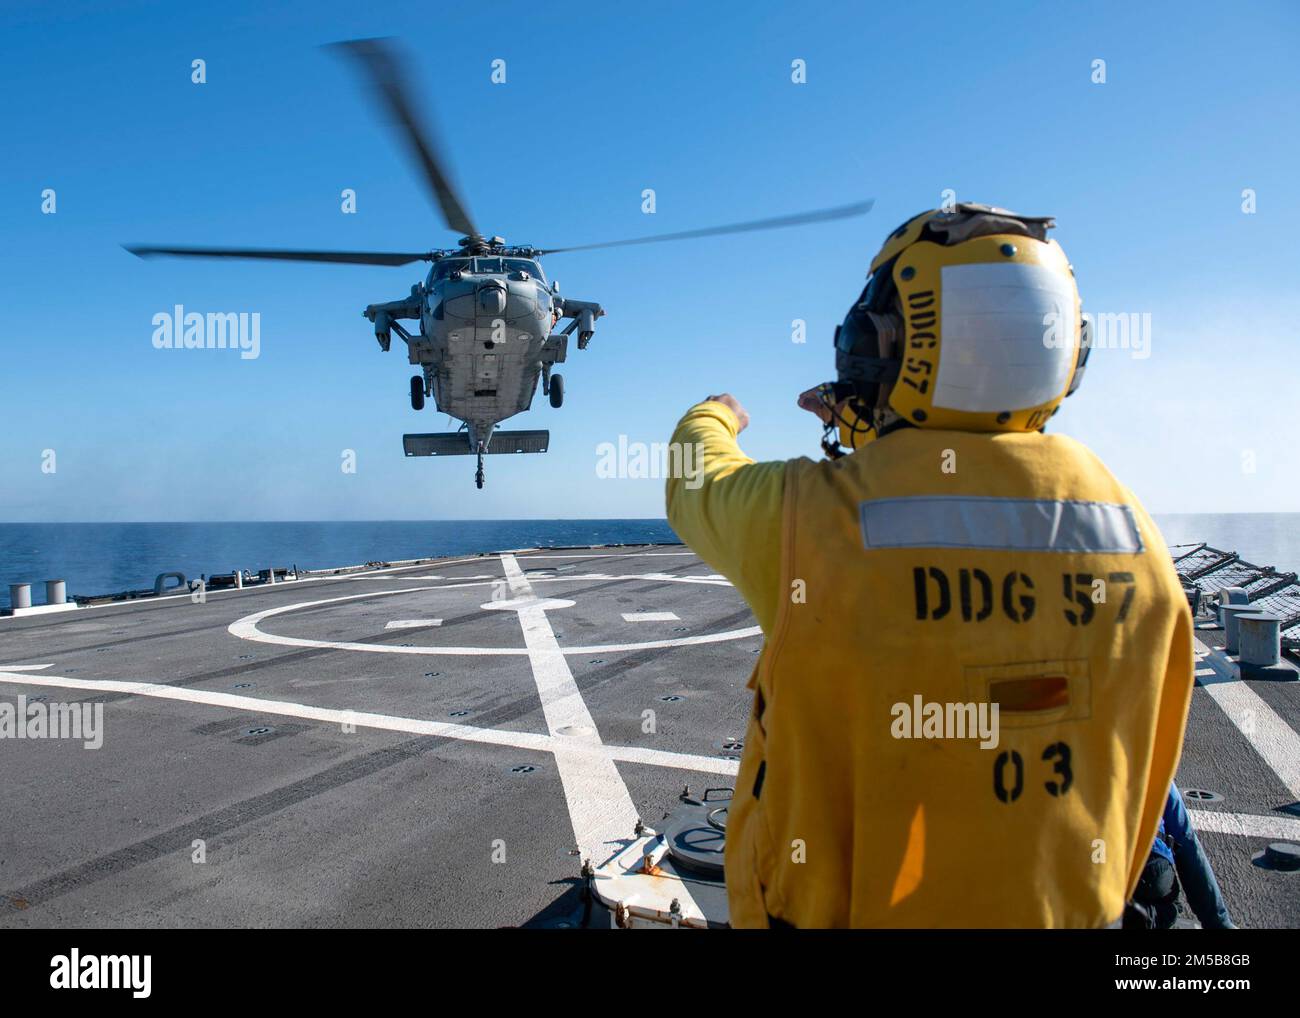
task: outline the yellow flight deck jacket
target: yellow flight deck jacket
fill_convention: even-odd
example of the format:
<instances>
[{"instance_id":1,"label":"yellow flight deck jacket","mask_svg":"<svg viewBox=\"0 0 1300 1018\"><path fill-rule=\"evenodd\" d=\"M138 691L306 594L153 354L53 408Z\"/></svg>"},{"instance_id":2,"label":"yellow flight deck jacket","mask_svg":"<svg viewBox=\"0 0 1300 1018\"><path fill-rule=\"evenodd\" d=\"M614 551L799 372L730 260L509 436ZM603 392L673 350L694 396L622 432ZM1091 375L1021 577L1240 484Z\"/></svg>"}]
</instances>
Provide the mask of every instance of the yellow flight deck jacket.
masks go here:
<instances>
[{"instance_id":1,"label":"yellow flight deck jacket","mask_svg":"<svg viewBox=\"0 0 1300 1018\"><path fill-rule=\"evenodd\" d=\"M1193 684L1191 616L1164 542L1144 509L1089 450L1064 435L983 434L904 427L837 461L752 462L737 446L738 421L724 404L704 401L682 418L672 441L698 447L703 475L668 480L666 513L677 535L742 593L767 640L750 682L755 696L729 817L725 859L731 921L737 927L1099 927L1118 919L1145 863L1177 763Z\"/></svg>"}]
</instances>

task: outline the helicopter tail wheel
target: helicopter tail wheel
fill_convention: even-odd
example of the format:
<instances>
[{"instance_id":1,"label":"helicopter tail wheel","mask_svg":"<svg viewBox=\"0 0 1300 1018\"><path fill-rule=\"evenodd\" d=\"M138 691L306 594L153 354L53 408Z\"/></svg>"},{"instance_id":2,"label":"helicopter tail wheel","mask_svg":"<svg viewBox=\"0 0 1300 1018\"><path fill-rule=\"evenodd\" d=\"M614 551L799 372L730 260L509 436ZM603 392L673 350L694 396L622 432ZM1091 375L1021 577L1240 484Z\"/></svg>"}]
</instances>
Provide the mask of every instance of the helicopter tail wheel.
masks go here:
<instances>
[{"instance_id":1,"label":"helicopter tail wheel","mask_svg":"<svg viewBox=\"0 0 1300 1018\"><path fill-rule=\"evenodd\" d=\"M549 387L549 395L550 405L554 408L559 408L563 405L564 391L563 379L562 375L556 374L551 376Z\"/></svg>"},{"instance_id":2,"label":"helicopter tail wheel","mask_svg":"<svg viewBox=\"0 0 1300 1018\"><path fill-rule=\"evenodd\" d=\"M477 453L477 467L475 477L476 488L481 489L484 487L485 479L485 475L483 463L483 450L481 445Z\"/></svg>"},{"instance_id":3,"label":"helicopter tail wheel","mask_svg":"<svg viewBox=\"0 0 1300 1018\"><path fill-rule=\"evenodd\" d=\"M410 382L410 391L411 405L414 410L418 411L423 409L425 405L424 380L421 376L412 376Z\"/></svg>"}]
</instances>

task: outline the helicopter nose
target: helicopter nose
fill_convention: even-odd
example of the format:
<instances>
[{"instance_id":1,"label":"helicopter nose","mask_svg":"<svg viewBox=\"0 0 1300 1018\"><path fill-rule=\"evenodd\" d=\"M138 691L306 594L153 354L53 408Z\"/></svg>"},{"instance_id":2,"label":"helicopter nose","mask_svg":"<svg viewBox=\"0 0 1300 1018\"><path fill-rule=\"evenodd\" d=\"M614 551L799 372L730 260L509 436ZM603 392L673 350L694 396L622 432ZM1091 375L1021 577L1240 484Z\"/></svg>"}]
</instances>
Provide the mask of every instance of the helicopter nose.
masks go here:
<instances>
[{"instance_id":1,"label":"helicopter nose","mask_svg":"<svg viewBox=\"0 0 1300 1018\"><path fill-rule=\"evenodd\" d=\"M478 302L481 313L488 315L500 315L505 311L507 303L507 294L504 288L494 285L486 285L478 291Z\"/></svg>"}]
</instances>

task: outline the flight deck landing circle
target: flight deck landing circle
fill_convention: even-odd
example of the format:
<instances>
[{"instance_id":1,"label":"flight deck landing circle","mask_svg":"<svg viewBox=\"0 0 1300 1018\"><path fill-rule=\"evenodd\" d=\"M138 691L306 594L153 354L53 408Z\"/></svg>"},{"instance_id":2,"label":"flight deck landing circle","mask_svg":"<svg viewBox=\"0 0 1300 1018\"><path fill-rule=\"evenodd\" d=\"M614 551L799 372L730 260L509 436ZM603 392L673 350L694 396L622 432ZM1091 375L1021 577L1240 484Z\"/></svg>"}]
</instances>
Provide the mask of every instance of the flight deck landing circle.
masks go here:
<instances>
[{"instance_id":1,"label":"flight deck landing circle","mask_svg":"<svg viewBox=\"0 0 1300 1018\"><path fill-rule=\"evenodd\" d=\"M300 602L258 612L239 619L228 626L228 632L241 639L268 644L305 648L342 650L366 653L457 656L527 656L531 651L526 647L440 646L403 646L291 637L264 631L259 627L264 620L312 608L429 591L453 590L495 586L500 580L477 580L385 590ZM683 647L740 640L761 635L761 627L752 627L702 635L610 644L559 646L559 651L566 655L585 655ZM599 579L632 582L649 580L697 585L731 587L729 583L693 577L678 577L661 574L650 576L643 574L613 575L601 574ZM596 578L571 575L550 577L530 576L529 583L567 582ZM554 621L563 623L561 613L553 616Z\"/></svg>"}]
</instances>

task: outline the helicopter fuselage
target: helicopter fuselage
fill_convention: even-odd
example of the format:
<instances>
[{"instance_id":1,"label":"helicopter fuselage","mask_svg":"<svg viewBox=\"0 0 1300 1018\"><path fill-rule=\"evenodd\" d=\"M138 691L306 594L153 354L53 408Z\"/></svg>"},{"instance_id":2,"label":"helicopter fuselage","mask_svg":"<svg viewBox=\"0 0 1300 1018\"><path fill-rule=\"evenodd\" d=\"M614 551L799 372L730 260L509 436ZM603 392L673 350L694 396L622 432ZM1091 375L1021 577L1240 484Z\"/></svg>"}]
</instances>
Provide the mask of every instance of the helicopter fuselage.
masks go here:
<instances>
[{"instance_id":1,"label":"helicopter fuselage","mask_svg":"<svg viewBox=\"0 0 1300 1018\"><path fill-rule=\"evenodd\" d=\"M580 349L585 347L603 310L595 303L564 300L548 282L537 259L496 255L448 257L436 261L423 285L417 284L408 299L366 307L364 314L375 323L376 337L386 351L394 330L407 342L409 363L421 367L425 396L433 397L437 410L465 423L469 450L487 443L496 424L530 408L540 379L544 392L549 392L552 366L565 362L569 335L577 329ZM421 322L418 336L408 333L394 321L411 317ZM561 316L574 319L563 333L552 333Z\"/></svg>"}]
</instances>

